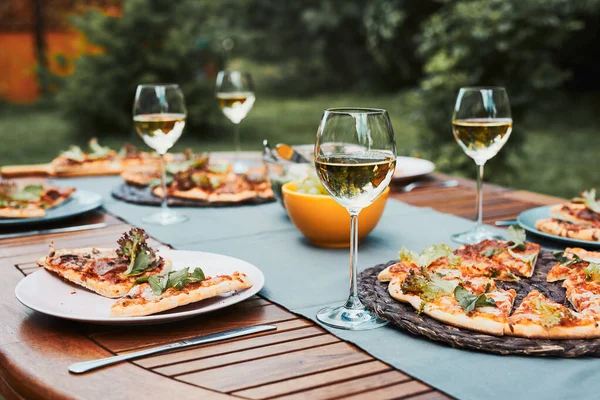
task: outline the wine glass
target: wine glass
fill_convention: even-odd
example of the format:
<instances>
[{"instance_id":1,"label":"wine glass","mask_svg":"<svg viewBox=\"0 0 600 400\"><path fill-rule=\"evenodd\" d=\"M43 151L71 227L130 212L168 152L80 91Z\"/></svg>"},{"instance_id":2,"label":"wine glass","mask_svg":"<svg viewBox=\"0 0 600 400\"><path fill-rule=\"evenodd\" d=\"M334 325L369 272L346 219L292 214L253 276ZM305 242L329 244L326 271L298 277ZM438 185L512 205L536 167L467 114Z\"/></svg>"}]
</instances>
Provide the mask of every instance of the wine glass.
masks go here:
<instances>
[{"instance_id":1,"label":"wine glass","mask_svg":"<svg viewBox=\"0 0 600 400\"><path fill-rule=\"evenodd\" d=\"M216 85L216 95L220 107L224 114L234 125L234 135L235 157L233 165L234 172L239 173L246 173L247 167L240 159L240 153L241 149L240 145L239 124L247 115L253 107L255 100L254 87L252 79L249 73L237 71L220 71L217 76Z\"/></svg>"},{"instance_id":2,"label":"wine glass","mask_svg":"<svg viewBox=\"0 0 600 400\"><path fill-rule=\"evenodd\" d=\"M465 244L477 243L486 239L504 239L482 224L482 206L483 202L482 183L485 163L496 155L508 140L512 131L512 122L510 105L506 90L501 87L468 87L461 88L458 94L452 120L453 133L456 140L467 155L473 159L478 167L477 192L477 221L474 227L465 232L454 234L451 238L457 242Z\"/></svg>"},{"instance_id":3,"label":"wine glass","mask_svg":"<svg viewBox=\"0 0 600 400\"><path fill-rule=\"evenodd\" d=\"M317 134L314 159L318 177L326 189L338 203L348 210L350 217L351 234L350 255L350 294L346 303L340 306L331 306L321 309L317 314L317 319L327 325L338 328L352 330L362 330L380 327L388 322L379 319L365 308L359 299L357 290L358 254L358 217L361 210L374 202L382 193L389 184L395 170L396 158L395 136L386 110L378 109L356 108L335 108L324 111Z\"/></svg>"},{"instance_id":4,"label":"wine glass","mask_svg":"<svg viewBox=\"0 0 600 400\"><path fill-rule=\"evenodd\" d=\"M165 162L165 154L176 142L182 134L186 119L186 108L183 93L177 84L144 84L138 85L133 108L133 117L136 130L146 144L157 152L160 157L162 200L162 206L160 211L143 218L144 222L152 224L169 225L186 221L187 217L168 208L167 198Z\"/></svg>"}]
</instances>

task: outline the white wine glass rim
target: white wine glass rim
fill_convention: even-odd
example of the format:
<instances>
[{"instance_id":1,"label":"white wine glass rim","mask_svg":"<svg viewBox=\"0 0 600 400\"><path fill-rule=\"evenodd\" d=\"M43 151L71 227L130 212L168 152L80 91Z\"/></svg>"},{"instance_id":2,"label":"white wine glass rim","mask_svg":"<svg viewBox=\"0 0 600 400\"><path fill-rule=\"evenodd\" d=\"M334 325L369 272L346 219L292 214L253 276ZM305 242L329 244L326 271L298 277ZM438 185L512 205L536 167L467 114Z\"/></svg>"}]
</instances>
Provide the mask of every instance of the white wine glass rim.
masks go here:
<instances>
[{"instance_id":1,"label":"white wine glass rim","mask_svg":"<svg viewBox=\"0 0 600 400\"><path fill-rule=\"evenodd\" d=\"M476 91L483 90L502 90L506 91L505 87L499 86L469 86L467 87L461 87L460 91L461 90L465 91L470 90L478 90Z\"/></svg>"},{"instance_id":2,"label":"white wine glass rim","mask_svg":"<svg viewBox=\"0 0 600 400\"><path fill-rule=\"evenodd\" d=\"M350 107L343 107L339 108L329 108L325 110L326 113L331 114L349 114L358 113L374 115L379 114L384 114L388 112L384 109L372 108Z\"/></svg>"},{"instance_id":3,"label":"white wine glass rim","mask_svg":"<svg viewBox=\"0 0 600 400\"><path fill-rule=\"evenodd\" d=\"M158 83L156 84L139 84L138 87L141 88L151 88L156 87L175 88L179 88L179 86L178 84L170 83L161 84L163 83Z\"/></svg>"}]
</instances>

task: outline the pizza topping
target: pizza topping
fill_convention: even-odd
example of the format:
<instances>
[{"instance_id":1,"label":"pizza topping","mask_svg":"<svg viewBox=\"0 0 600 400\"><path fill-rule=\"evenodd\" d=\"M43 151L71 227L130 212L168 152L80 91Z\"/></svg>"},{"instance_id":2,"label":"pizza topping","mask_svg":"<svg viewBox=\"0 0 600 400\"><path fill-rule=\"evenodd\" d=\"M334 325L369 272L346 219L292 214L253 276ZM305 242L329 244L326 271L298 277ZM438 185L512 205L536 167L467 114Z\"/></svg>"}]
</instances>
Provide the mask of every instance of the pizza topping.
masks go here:
<instances>
[{"instance_id":1,"label":"pizza topping","mask_svg":"<svg viewBox=\"0 0 600 400\"><path fill-rule=\"evenodd\" d=\"M588 281L600 282L600 264L590 262L588 266L584 269L585 274Z\"/></svg>"},{"instance_id":2,"label":"pizza topping","mask_svg":"<svg viewBox=\"0 0 600 400\"><path fill-rule=\"evenodd\" d=\"M127 264L126 260L122 260L120 259L116 260L111 258L104 258L98 259L93 261L92 267L98 275L102 276L114 270L119 269L126 269L128 265Z\"/></svg>"},{"instance_id":3,"label":"pizza topping","mask_svg":"<svg viewBox=\"0 0 600 400\"><path fill-rule=\"evenodd\" d=\"M575 203L580 203L584 204L587 208L595 213L600 213L600 203L596 199L596 189L591 189L581 193L581 197L578 197L571 200ZM593 218L584 218L582 215L582 218L587 219L598 219L599 215L589 215Z\"/></svg>"},{"instance_id":4,"label":"pizza topping","mask_svg":"<svg viewBox=\"0 0 600 400\"><path fill-rule=\"evenodd\" d=\"M399 260L405 262L411 262L421 267L427 267L437 260L443 257L448 257L449 265L453 267L459 266L461 259L453 253L452 249L446 245L442 243L443 244L433 245L425 249L419 254L402 247L399 253Z\"/></svg>"},{"instance_id":5,"label":"pizza topping","mask_svg":"<svg viewBox=\"0 0 600 400\"><path fill-rule=\"evenodd\" d=\"M120 247L117 250L117 254L121 257L129 260L129 265L127 269L124 273L125 276L134 276L139 275L147 270L155 267L160 263L161 259L155 254L154 250L149 247L146 241L148 236L143 229L137 228L133 228L122 236L118 241Z\"/></svg>"},{"instance_id":6,"label":"pizza topping","mask_svg":"<svg viewBox=\"0 0 600 400\"><path fill-rule=\"evenodd\" d=\"M553 256L558 260L560 264L564 266L568 266L573 264L577 264L583 262L584 260L580 258L576 253L557 251L553 253Z\"/></svg>"},{"instance_id":7,"label":"pizza topping","mask_svg":"<svg viewBox=\"0 0 600 400\"><path fill-rule=\"evenodd\" d=\"M44 190L42 185L28 185L16 191L12 195L12 199L16 201L40 201L41 197Z\"/></svg>"},{"instance_id":8,"label":"pizza topping","mask_svg":"<svg viewBox=\"0 0 600 400\"><path fill-rule=\"evenodd\" d=\"M101 146L98 142L96 138L92 138L89 142L88 147L89 145L90 152L86 154L79 146L71 145L68 150L62 152L61 155L69 161L73 163L81 164L87 160L98 160L103 159L110 158L114 153L109 147Z\"/></svg>"},{"instance_id":9,"label":"pizza topping","mask_svg":"<svg viewBox=\"0 0 600 400\"><path fill-rule=\"evenodd\" d=\"M454 280L445 280L437 274L430 274L425 268L421 268L420 275L418 275L412 270L411 270L401 286L402 291L406 293L408 292L418 294L419 297L426 302L434 300L438 298L452 293L458 284L458 281Z\"/></svg>"},{"instance_id":10,"label":"pizza topping","mask_svg":"<svg viewBox=\"0 0 600 400\"><path fill-rule=\"evenodd\" d=\"M458 302L458 303L465 311L468 315L472 311L477 307L483 307L487 306L496 307L497 305L494 299L488 296L484 293L477 295L471 293L461 285L458 285L454 290L454 296ZM489 289L489 283L486 287L486 293Z\"/></svg>"},{"instance_id":11,"label":"pizza topping","mask_svg":"<svg viewBox=\"0 0 600 400\"><path fill-rule=\"evenodd\" d=\"M89 142L89 147L91 151L88 155L89 160L90 159L99 159L106 158L110 154L112 150L108 147L104 146L101 146L98 142L96 138L92 138Z\"/></svg>"},{"instance_id":12,"label":"pizza topping","mask_svg":"<svg viewBox=\"0 0 600 400\"><path fill-rule=\"evenodd\" d=\"M531 266L535 260L537 255L535 254L523 254L515 253L512 249L508 248L508 252L511 256L520 260Z\"/></svg>"},{"instance_id":13,"label":"pizza topping","mask_svg":"<svg viewBox=\"0 0 600 400\"><path fill-rule=\"evenodd\" d=\"M186 268L169 272L167 275L161 276L151 275L153 276L146 276L139 278L135 281L135 285L144 283L148 283L154 295L159 296L169 288L174 288L181 291L183 287L191 283L201 282L205 280L205 276L201 268L197 267L190 273L188 268Z\"/></svg>"},{"instance_id":14,"label":"pizza topping","mask_svg":"<svg viewBox=\"0 0 600 400\"><path fill-rule=\"evenodd\" d=\"M71 145L68 150L62 152L61 155L68 159L69 160L77 163L81 163L85 161L85 155L79 146Z\"/></svg>"},{"instance_id":15,"label":"pizza topping","mask_svg":"<svg viewBox=\"0 0 600 400\"><path fill-rule=\"evenodd\" d=\"M83 269L86 266L87 260L80 256L75 254L63 254L59 258L51 260L51 265L59 265L63 267L68 268L79 270Z\"/></svg>"},{"instance_id":16,"label":"pizza topping","mask_svg":"<svg viewBox=\"0 0 600 400\"><path fill-rule=\"evenodd\" d=\"M16 183L9 181L1 181L0 184L0 199L12 198L12 195L17 191L17 187Z\"/></svg>"},{"instance_id":17,"label":"pizza topping","mask_svg":"<svg viewBox=\"0 0 600 400\"><path fill-rule=\"evenodd\" d=\"M550 328L559 324L563 321L568 321L575 318L567 308L557 303L550 302L543 298L537 297L532 299L530 303L533 308L539 315L541 324L546 328Z\"/></svg>"},{"instance_id":18,"label":"pizza topping","mask_svg":"<svg viewBox=\"0 0 600 400\"><path fill-rule=\"evenodd\" d=\"M489 248L481 252L482 256L490 258L507 250L508 250L511 255L517 258L521 258L511 251L512 249L519 250L526 250L526 234L523 228L516 226L510 226L508 229L508 239L512 244L508 246L504 247ZM531 260L532 262L535 258L535 255Z\"/></svg>"}]
</instances>

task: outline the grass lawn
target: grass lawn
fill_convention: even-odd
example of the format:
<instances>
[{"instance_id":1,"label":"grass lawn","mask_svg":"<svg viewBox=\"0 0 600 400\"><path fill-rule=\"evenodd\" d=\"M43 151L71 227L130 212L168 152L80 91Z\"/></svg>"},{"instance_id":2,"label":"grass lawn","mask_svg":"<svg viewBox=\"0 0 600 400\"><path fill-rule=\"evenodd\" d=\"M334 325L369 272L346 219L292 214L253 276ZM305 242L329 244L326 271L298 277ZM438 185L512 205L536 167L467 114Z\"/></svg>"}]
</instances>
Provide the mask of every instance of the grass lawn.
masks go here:
<instances>
[{"instance_id":1,"label":"grass lawn","mask_svg":"<svg viewBox=\"0 0 600 400\"><path fill-rule=\"evenodd\" d=\"M560 112L538 110L523 121L515 121L515 125L521 125L525 128L514 132L526 134L521 154L508 154L508 161L517 171L513 174L504 174L494 182L517 188L570 197L585 188L600 187L600 176L597 172L600 137L596 131L600 119L593 106L595 102L581 101ZM242 147L247 150L260 150L262 140L266 138L273 144L280 142L293 144L312 143L323 110L329 107L350 106L377 107L389 110L397 137L398 155L414 155L419 153L417 142L421 122L415 106L416 99L414 93L406 92L395 95L330 94L300 99L284 99L264 96L258 97L254 108L241 126ZM47 162L72 143L83 145L86 141L86 135L75 131L73 126L55 110L21 106L4 108L0 115L0 165ZM221 140L202 138L202 132L186 131L174 150L190 147L198 151L230 150L232 146L232 130L224 131ZM112 136L101 139L102 143L118 149L125 140L145 146L133 132L124 133L122 137ZM501 168L492 160L489 165L491 170Z\"/></svg>"}]
</instances>

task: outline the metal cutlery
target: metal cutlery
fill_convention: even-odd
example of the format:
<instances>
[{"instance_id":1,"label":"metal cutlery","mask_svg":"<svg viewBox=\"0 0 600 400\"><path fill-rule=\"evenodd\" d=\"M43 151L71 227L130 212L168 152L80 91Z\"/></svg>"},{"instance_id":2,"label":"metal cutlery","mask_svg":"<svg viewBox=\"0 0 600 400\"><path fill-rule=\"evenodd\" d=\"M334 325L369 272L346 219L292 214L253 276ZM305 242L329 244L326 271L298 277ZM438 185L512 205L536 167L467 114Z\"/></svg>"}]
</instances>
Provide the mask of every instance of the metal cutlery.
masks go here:
<instances>
[{"instance_id":1,"label":"metal cutlery","mask_svg":"<svg viewBox=\"0 0 600 400\"><path fill-rule=\"evenodd\" d=\"M439 187L444 188L451 187L455 187L459 185L459 182L456 180L448 180L441 182L435 182L433 183L425 181L418 182L414 182L405 186L399 189L402 192L409 192L415 189L423 187Z\"/></svg>"},{"instance_id":2,"label":"metal cutlery","mask_svg":"<svg viewBox=\"0 0 600 400\"><path fill-rule=\"evenodd\" d=\"M82 231L86 230L99 229L107 227L107 223L95 223L97 224L92 224L76 226L61 228L48 229L42 230L35 230L23 232L7 234L0 234L0 240L4 239L25 237L35 235L40 235L60 233L64 233Z\"/></svg>"},{"instance_id":3,"label":"metal cutlery","mask_svg":"<svg viewBox=\"0 0 600 400\"><path fill-rule=\"evenodd\" d=\"M289 145L280 143L275 146L275 151L279 156L288 161L295 163L310 163L307 159L295 150Z\"/></svg>"},{"instance_id":4,"label":"metal cutlery","mask_svg":"<svg viewBox=\"0 0 600 400\"><path fill-rule=\"evenodd\" d=\"M76 363L68 367L69 372L76 374L80 374L91 370L110 365L120 362L158 353L170 350L183 348L196 345L214 342L238 337L277 329L277 325L257 325L229 330L190 339L171 344L148 349L116 356Z\"/></svg>"},{"instance_id":5,"label":"metal cutlery","mask_svg":"<svg viewBox=\"0 0 600 400\"><path fill-rule=\"evenodd\" d=\"M516 225L518 224L517 220L498 220L500 221L495 221L495 225L498 226L511 226Z\"/></svg>"}]
</instances>

